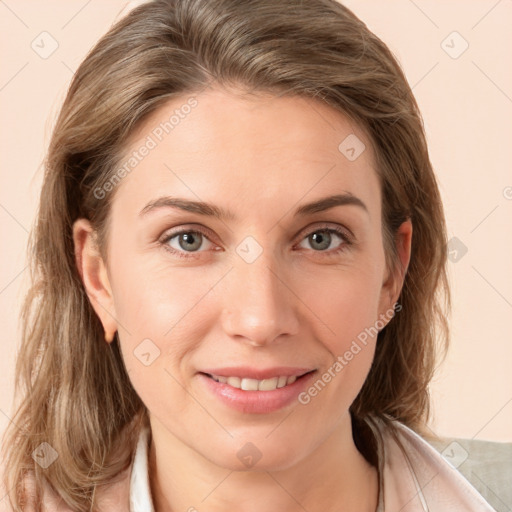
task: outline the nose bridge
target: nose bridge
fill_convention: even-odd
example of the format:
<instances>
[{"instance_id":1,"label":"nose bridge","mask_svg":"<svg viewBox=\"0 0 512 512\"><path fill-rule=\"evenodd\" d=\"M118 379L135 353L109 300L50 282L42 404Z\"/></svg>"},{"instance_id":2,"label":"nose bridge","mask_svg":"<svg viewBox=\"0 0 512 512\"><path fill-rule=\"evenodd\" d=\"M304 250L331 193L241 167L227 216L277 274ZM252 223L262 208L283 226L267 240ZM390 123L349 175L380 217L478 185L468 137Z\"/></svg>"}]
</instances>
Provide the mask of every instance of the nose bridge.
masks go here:
<instances>
[{"instance_id":1,"label":"nose bridge","mask_svg":"<svg viewBox=\"0 0 512 512\"><path fill-rule=\"evenodd\" d=\"M270 343L280 336L287 334L297 334L298 324L293 295L286 285L286 273L271 251L266 249L252 262L242 256L235 258L234 268L229 276L223 307L223 325L227 334L237 337L242 337L253 345L262 345Z\"/></svg>"}]
</instances>

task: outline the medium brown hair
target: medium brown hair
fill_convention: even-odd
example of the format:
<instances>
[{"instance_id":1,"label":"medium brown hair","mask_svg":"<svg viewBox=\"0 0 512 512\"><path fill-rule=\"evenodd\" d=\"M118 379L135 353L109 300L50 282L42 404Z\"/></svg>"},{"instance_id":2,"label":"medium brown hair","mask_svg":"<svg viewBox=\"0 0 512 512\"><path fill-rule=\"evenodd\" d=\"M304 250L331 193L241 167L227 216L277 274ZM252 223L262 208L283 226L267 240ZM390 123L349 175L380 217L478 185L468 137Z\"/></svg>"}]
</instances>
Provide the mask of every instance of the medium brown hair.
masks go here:
<instances>
[{"instance_id":1,"label":"medium brown hair","mask_svg":"<svg viewBox=\"0 0 512 512\"><path fill-rule=\"evenodd\" d=\"M34 474L38 491L47 481L72 509L79 511L93 510L96 489L130 465L140 427L147 423L147 411L127 376L117 340L106 344L102 326L90 303L76 267L72 234L72 224L81 216L89 219L97 232L102 255L106 255L107 224L115 189L99 199L94 192L113 177L130 136L148 115L173 98L189 96L211 85L284 95L300 95L322 101L355 121L367 133L373 147L382 193L382 215L386 260L390 268L400 272L393 238L402 221L411 218L413 226L411 259L399 300L402 309L379 334L374 361L364 386L350 409L355 419L371 416L396 419L422 433L429 413L428 384L433 374L438 348L445 348L449 336L444 312L449 303L446 270L446 230L441 199L429 157L421 116L404 74L390 50L352 12L334 0L156 0L136 8L111 28L89 53L74 76L56 124L45 160L45 174L36 221L29 244L32 286L25 299L21 315L22 342L16 365L16 395L20 403L3 442L7 460L5 482L11 502L17 511L22 504L22 481L27 471ZM47 442L60 454L57 460L44 471L30 456L41 442Z\"/></svg>"}]
</instances>

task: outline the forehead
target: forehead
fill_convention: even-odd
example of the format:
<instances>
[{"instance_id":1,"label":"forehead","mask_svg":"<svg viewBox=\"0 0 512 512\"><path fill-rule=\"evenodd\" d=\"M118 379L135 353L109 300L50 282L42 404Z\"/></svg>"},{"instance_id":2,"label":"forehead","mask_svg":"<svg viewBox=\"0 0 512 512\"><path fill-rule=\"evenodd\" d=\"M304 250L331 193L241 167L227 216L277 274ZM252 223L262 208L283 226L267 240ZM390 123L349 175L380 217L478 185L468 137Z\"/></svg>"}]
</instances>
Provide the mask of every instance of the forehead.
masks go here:
<instances>
[{"instance_id":1,"label":"forehead","mask_svg":"<svg viewBox=\"0 0 512 512\"><path fill-rule=\"evenodd\" d=\"M121 165L130 170L117 186L116 196L130 199L132 206L143 208L146 201L165 192L198 200L228 203L235 209L245 206L248 212L255 208L271 207L275 203L297 202L303 197L311 198L343 191L365 196L369 203L379 201L378 181L369 139L356 123L340 112L317 100L296 96L279 97L268 94L245 96L222 89L213 89L194 95L185 95L171 100L152 113L131 137Z\"/></svg>"}]
</instances>

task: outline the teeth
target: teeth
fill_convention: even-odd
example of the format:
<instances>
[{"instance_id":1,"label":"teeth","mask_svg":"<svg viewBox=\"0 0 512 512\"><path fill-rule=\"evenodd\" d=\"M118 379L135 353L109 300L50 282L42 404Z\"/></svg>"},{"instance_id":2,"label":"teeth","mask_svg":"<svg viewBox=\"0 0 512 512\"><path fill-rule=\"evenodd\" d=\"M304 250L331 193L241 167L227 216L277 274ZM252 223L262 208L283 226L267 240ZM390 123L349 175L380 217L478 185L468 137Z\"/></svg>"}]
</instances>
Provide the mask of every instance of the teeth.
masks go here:
<instances>
[{"instance_id":1,"label":"teeth","mask_svg":"<svg viewBox=\"0 0 512 512\"><path fill-rule=\"evenodd\" d=\"M278 379L277 387L280 388L285 386L286 385L287 377L285 376L280 376Z\"/></svg>"},{"instance_id":2,"label":"teeth","mask_svg":"<svg viewBox=\"0 0 512 512\"><path fill-rule=\"evenodd\" d=\"M238 377L231 377L227 378L227 384L233 387L240 388L241 388L241 379Z\"/></svg>"},{"instance_id":3,"label":"teeth","mask_svg":"<svg viewBox=\"0 0 512 512\"><path fill-rule=\"evenodd\" d=\"M248 378L230 377L211 375L212 378L218 382L227 384L233 387L247 391L269 391L289 385L297 380L297 376L282 376L260 380Z\"/></svg>"},{"instance_id":4,"label":"teeth","mask_svg":"<svg viewBox=\"0 0 512 512\"><path fill-rule=\"evenodd\" d=\"M258 380L254 379L244 378L241 381L240 388L243 390L250 391L254 391L258 390Z\"/></svg>"},{"instance_id":5,"label":"teeth","mask_svg":"<svg viewBox=\"0 0 512 512\"><path fill-rule=\"evenodd\" d=\"M276 389L278 385L278 380L279 380L278 376L273 378L265 379L260 381L258 385L258 389L262 391L267 391Z\"/></svg>"}]
</instances>

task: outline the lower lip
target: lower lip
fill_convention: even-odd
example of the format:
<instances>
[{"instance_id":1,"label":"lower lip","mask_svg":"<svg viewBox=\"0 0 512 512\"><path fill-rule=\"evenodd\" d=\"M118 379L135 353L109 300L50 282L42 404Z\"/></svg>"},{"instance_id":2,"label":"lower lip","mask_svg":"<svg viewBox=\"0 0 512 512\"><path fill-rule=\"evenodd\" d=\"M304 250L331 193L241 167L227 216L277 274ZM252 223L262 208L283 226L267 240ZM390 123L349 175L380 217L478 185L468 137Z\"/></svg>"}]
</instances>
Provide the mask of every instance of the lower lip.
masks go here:
<instances>
[{"instance_id":1,"label":"lower lip","mask_svg":"<svg viewBox=\"0 0 512 512\"><path fill-rule=\"evenodd\" d=\"M297 397L307 386L316 373L316 370L299 378L293 383L284 387L269 391L246 391L231 386L226 383L220 383L205 374L199 373L199 377L209 390L223 402L232 408L245 413L270 413L283 408L292 403Z\"/></svg>"}]
</instances>

